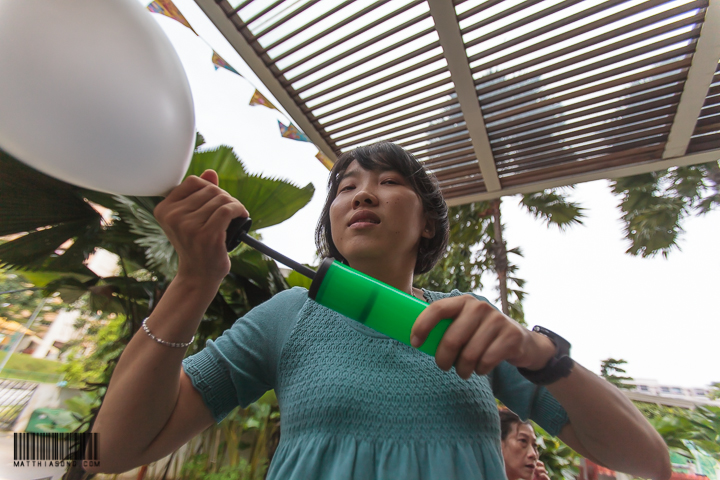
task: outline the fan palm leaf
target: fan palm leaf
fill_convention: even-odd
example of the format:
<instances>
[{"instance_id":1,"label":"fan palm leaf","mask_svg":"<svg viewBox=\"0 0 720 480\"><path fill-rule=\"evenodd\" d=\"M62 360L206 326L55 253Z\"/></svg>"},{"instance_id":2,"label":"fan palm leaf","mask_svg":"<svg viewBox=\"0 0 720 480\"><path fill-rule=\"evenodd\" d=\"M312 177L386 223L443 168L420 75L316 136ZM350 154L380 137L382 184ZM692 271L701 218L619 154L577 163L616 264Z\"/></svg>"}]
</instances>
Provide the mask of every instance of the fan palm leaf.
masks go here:
<instances>
[{"instance_id":1,"label":"fan palm leaf","mask_svg":"<svg viewBox=\"0 0 720 480\"><path fill-rule=\"evenodd\" d=\"M83 271L82 263L92 252L101 229L101 217L82 196L79 189L38 172L0 150L0 227L0 235L26 234L0 246L0 265L25 270ZM74 244L61 256L55 251L70 239Z\"/></svg>"},{"instance_id":2,"label":"fan palm leaf","mask_svg":"<svg viewBox=\"0 0 720 480\"><path fill-rule=\"evenodd\" d=\"M584 209L578 203L570 201L567 196L560 193L553 189L522 195L520 202L533 216L544 221L548 225L554 225L563 230L571 226L584 223L580 219L584 217Z\"/></svg>"},{"instance_id":3,"label":"fan palm leaf","mask_svg":"<svg viewBox=\"0 0 720 480\"><path fill-rule=\"evenodd\" d=\"M249 211L253 220L252 230L268 227L280 223L293 215L310 201L314 193L313 185L309 184L302 188L284 180L264 177L247 173L243 164L238 158L230 147L221 146L214 149L195 153L190 166L186 175L199 175L208 169L214 169L218 174L220 187L239 200Z\"/></svg>"}]
</instances>

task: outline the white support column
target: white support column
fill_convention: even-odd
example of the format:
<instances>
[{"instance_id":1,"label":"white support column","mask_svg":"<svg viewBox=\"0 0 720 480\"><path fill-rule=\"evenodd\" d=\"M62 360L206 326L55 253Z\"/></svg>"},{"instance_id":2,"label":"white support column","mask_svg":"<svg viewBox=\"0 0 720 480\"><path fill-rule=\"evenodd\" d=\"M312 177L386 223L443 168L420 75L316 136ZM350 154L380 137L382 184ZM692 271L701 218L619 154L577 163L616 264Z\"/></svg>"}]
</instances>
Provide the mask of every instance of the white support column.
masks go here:
<instances>
[{"instance_id":1,"label":"white support column","mask_svg":"<svg viewBox=\"0 0 720 480\"><path fill-rule=\"evenodd\" d=\"M428 0L430 9L448 65L459 103L470 135L474 150L487 192L497 192L501 190L501 186L497 172L483 116L476 91L452 0Z\"/></svg>"},{"instance_id":2,"label":"white support column","mask_svg":"<svg viewBox=\"0 0 720 480\"><path fill-rule=\"evenodd\" d=\"M268 89L290 116L293 121L324 154L334 161L338 158L320 133L302 111L293 99L239 31L215 0L194 0L198 5Z\"/></svg>"},{"instance_id":3,"label":"white support column","mask_svg":"<svg viewBox=\"0 0 720 480\"><path fill-rule=\"evenodd\" d=\"M720 60L720 0L709 0L704 21L693 58L668 138L662 158L671 158L685 155L713 77Z\"/></svg>"}]
</instances>

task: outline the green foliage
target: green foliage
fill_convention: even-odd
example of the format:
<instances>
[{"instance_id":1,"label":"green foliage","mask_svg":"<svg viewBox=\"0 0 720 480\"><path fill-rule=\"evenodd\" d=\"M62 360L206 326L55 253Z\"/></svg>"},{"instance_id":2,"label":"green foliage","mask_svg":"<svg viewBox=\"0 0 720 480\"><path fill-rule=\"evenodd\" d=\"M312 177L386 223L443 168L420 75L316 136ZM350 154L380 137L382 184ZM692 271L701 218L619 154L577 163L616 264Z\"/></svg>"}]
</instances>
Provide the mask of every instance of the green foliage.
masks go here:
<instances>
[{"instance_id":1,"label":"green foliage","mask_svg":"<svg viewBox=\"0 0 720 480\"><path fill-rule=\"evenodd\" d=\"M208 169L214 169L219 175L219 186L241 202L250 213L253 220L252 230L264 228L280 223L289 218L297 211L308 203L314 194L314 185L309 184L302 188L296 186L284 180L267 178L247 173L244 166L234 153L230 147L222 146L215 149L196 153L193 158L186 176L193 175L198 176Z\"/></svg>"},{"instance_id":2,"label":"green foliage","mask_svg":"<svg viewBox=\"0 0 720 480\"><path fill-rule=\"evenodd\" d=\"M279 410L274 392L270 391L257 402L251 405L246 409L236 408L221 422L208 428L202 435L194 438L188 445L183 457L175 459L183 465L179 478L186 480L258 480L264 478L271 458L279 441ZM146 478L160 478L160 474L154 471Z\"/></svg>"},{"instance_id":3,"label":"green foliage","mask_svg":"<svg viewBox=\"0 0 720 480\"><path fill-rule=\"evenodd\" d=\"M676 167L667 170L632 176L614 180L611 184L613 193L621 197L620 209L623 213L624 232L631 245L625 253L647 257L660 253L665 258L678 246L678 240L683 231L682 222L688 216L693 214L702 215L720 206L720 167L717 161L705 164Z\"/></svg>"},{"instance_id":4,"label":"green foliage","mask_svg":"<svg viewBox=\"0 0 720 480\"><path fill-rule=\"evenodd\" d=\"M92 324L90 329L94 345L93 352L87 355L80 341L71 346L67 362L62 365L62 370L65 375L64 379L71 385L96 384L109 380L113 370L107 366L114 365L113 361L118 358L125 346L124 340L128 335L129 326L126 321L126 316L118 315L109 320L101 319L95 319L88 321Z\"/></svg>"},{"instance_id":5,"label":"green foliage","mask_svg":"<svg viewBox=\"0 0 720 480\"><path fill-rule=\"evenodd\" d=\"M548 226L554 225L562 230L566 230L570 226L582 224L581 218L585 217L584 210L578 203L570 201L566 196L553 189L543 191L522 195L520 202L533 216L544 221Z\"/></svg>"},{"instance_id":6,"label":"green foliage","mask_svg":"<svg viewBox=\"0 0 720 480\"><path fill-rule=\"evenodd\" d=\"M620 359L609 358L602 361L601 366L600 375L618 388L623 389L631 389L634 387L624 382L634 380L630 377L626 376L616 375L618 373L628 373L620 366L628 363L626 360Z\"/></svg>"},{"instance_id":7,"label":"green foliage","mask_svg":"<svg viewBox=\"0 0 720 480\"><path fill-rule=\"evenodd\" d=\"M41 424L37 425L38 429L46 433L67 432L83 432L87 430L88 426L87 421L92 414L94 409L98 408L100 404L100 399L97 395L86 392L81 392L80 394L65 401L66 409L49 410L46 414L52 422L51 424Z\"/></svg>"},{"instance_id":8,"label":"green foliage","mask_svg":"<svg viewBox=\"0 0 720 480\"><path fill-rule=\"evenodd\" d=\"M709 386L711 387L708 395L710 399L716 400L720 400L720 382L714 382Z\"/></svg>"},{"instance_id":9,"label":"green foliage","mask_svg":"<svg viewBox=\"0 0 720 480\"><path fill-rule=\"evenodd\" d=\"M0 265L17 269L88 272L82 263L92 251L92 243L97 240L100 230L100 215L78 194L79 189L40 173L16 160L0 150L0 199L0 236L28 233L0 246ZM69 239L74 243L60 256L56 252ZM32 202L27 202L28 194L32 194Z\"/></svg>"},{"instance_id":10,"label":"green foliage","mask_svg":"<svg viewBox=\"0 0 720 480\"><path fill-rule=\"evenodd\" d=\"M59 361L38 358L34 358L29 355L17 353L13 353L4 368L3 373L7 370L12 370L16 372L23 371L44 374L57 374L62 372L62 365ZM0 351L0 363L4 360L8 353L5 351Z\"/></svg>"},{"instance_id":11,"label":"green foliage","mask_svg":"<svg viewBox=\"0 0 720 480\"><path fill-rule=\"evenodd\" d=\"M720 462L720 407L710 406L698 406L693 410L636 402L637 406L662 437L670 450L687 458L692 458L692 453L685 442L689 441Z\"/></svg>"},{"instance_id":12,"label":"green foliage","mask_svg":"<svg viewBox=\"0 0 720 480\"><path fill-rule=\"evenodd\" d=\"M45 296L40 288L26 278L22 273L0 269L0 292L13 292L0 295L0 318L3 318L20 323L24 326L30 316L40 304L44 300ZM57 312L62 306L61 302L53 298L46 301L40 312L39 317L41 322L45 314Z\"/></svg>"},{"instance_id":13,"label":"green foliage","mask_svg":"<svg viewBox=\"0 0 720 480\"><path fill-rule=\"evenodd\" d=\"M286 279L286 281L289 287L301 287L305 288L309 290L312 280L305 276L293 270L290 273Z\"/></svg>"},{"instance_id":14,"label":"green foliage","mask_svg":"<svg viewBox=\"0 0 720 480\"><path fill-rule=\"evenodd\" d=\"M533 426L538 437L537 441L540 453L539 460L543 462L551 480L568 480L577 478L579 471L579 462L582 457L576 453L559 439L550 435L546 432L538 425L533 422Z\"/></svg>"}]
</instances>

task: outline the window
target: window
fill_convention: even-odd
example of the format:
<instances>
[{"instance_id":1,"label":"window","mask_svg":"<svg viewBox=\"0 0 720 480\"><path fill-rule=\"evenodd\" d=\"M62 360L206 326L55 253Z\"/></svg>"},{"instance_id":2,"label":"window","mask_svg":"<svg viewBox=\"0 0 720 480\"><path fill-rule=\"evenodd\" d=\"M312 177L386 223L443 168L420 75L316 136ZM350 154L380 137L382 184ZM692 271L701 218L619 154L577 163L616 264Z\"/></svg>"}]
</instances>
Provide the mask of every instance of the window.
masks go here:
<instances>
[{"instance_id":1,"label":"window","mask_svg":"<svg viewBox=\"0 0 720 480\"><path fill-rule=\"evenodd\" d=\"M661 392L664 393L670 393L670 391L669 387L661 387Z\"/></svg>"},{"instance_id":2,"label":"window","mask_svg":"<svg viewBox=\"0 0 720 480\"><path fill-rule=\"evenodd\" d=\"M639 388L642 391L647 391L649 390L648 386L644 385L640 385Z\"/></svg>"},{"instance_id":3,"label":"window","mask_svg":"<svg viewBox=\"0 0 720 480\"><path fill-rule=\"evenodd\" d=\"M678 394L682 395L683 393L682 389L677 387L673 387L672 389L672 393L674 394Z\"/></svg>"}]
</instances>

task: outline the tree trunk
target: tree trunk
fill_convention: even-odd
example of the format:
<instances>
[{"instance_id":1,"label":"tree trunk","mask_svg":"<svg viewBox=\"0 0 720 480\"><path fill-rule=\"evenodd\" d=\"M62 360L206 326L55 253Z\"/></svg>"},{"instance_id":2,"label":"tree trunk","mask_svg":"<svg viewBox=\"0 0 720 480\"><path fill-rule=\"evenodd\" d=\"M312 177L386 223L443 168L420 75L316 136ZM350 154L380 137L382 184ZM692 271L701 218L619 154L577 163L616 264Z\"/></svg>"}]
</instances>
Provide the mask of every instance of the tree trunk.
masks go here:
<instances>
[{"instance_id":1,"label":"tree trunk","mask_svg":"<svg viewBox=\"0 0 720 480\"><path fill-rule=\"evenodd\" d=\"M494 228L494 235L495 251L494 253L495 267L498 278L502 311L505 315L509 315L508 295L507 284L507 270L508 264L506 247L502 233L502 226L500 214L500 199L496 199L491 202L493 212Z\"/></svg>"}]
</instances>

